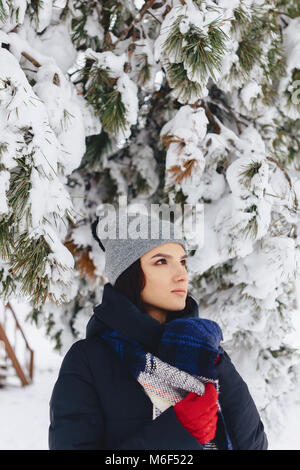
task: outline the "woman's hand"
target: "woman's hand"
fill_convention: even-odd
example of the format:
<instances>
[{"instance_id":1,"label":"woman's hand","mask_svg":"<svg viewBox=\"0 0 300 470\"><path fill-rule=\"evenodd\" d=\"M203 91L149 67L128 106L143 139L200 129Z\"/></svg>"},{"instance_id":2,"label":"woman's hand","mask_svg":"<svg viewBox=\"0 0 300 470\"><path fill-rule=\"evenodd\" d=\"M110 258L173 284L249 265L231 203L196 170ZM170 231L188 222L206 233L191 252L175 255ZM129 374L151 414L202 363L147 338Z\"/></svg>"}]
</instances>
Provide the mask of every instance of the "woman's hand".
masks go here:
<instances>
[{"instance_id":1,"label":"woman's hand","mask_svg":"<svg viewBox=\"0 0 300 470\"><path fill-rule=\"evenodd\" d=\"M218 398L218 394L212 382L205 385L205 393L200 396L195 393L191 392L183 399L174 405L174 409L177 417L181 423L186 429L189 432L202 444L204 444L210 441L214 438L216 433L218 416L217 413L219 408L217 402Z\"/></svg>"}]
</instances>

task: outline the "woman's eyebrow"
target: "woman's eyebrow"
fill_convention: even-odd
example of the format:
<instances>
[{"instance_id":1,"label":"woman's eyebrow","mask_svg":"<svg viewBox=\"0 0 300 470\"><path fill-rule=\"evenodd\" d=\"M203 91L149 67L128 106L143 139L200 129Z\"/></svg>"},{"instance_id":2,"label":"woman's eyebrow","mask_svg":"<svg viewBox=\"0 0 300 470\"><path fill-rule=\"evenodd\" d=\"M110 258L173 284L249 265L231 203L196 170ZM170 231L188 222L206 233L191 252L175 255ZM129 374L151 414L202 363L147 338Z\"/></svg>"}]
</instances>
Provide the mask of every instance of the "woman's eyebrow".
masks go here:
<instances>
[{"instance_id":1,"label":"woman's eyebrow","mask_svg":"<svg viewBox=\"0 0 300 470\"><path fill-rule=\"evenodd\" d=\"M158 254L153 255L150 259L157 257L174 258L170 255L161 253L156 253ZM186 254L182 256L181 259L187 258L187 254Z\"/></svg>"}]
</instances>

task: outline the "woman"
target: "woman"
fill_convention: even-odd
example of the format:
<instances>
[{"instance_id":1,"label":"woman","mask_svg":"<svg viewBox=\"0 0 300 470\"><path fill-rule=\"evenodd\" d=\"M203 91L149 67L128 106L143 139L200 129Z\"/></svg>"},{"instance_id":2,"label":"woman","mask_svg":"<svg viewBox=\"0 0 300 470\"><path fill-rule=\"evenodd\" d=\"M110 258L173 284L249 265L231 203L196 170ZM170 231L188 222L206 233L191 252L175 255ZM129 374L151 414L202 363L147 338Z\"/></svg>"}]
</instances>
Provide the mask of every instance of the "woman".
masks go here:
<instances>
[{"instance_id":1,"label":"woman","mask_svg":"<svg viewBox=\"0 0 300 470\"><path fill-rule=\"evenodd\" d=\"M187 293L188 279L186 264L187 255L184 241L173 236L165 237L163 230L168 223L164 220L157 239L110 239L99 241L106 254L105 272L109 282L104 286L102 303L96 307L87 327L86 339L75 342L64 358L50 401L49 449L188 450L217 449L267 449L267 441L264 428L247 386L234 367L229 357L219 344L222 338L221 330L215 322L199 318L198 306L194 298ZM143 215L143 224L150 229L151 218Z\"/></svg>"}]
</instances>

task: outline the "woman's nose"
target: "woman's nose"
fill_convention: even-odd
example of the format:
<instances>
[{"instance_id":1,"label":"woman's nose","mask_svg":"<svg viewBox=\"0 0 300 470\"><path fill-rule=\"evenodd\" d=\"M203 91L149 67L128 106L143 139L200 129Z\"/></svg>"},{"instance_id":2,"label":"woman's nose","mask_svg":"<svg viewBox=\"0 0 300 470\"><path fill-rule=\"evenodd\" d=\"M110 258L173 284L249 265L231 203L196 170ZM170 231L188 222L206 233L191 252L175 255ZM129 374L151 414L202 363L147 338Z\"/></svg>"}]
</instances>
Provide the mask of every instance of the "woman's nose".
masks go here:
<instances>
[{"instance_id":1,"label":"woman's nose","mask_svg":"<svg viewBox=\"0 0 300 470\"><path fill-rule=\"evenodd\" d=\"M177 267L176 268L175 273L175 277L177 280L180 279L186 280L188 277L188 273L185 266L181 265Z\"/></svg>"}]
</instances>

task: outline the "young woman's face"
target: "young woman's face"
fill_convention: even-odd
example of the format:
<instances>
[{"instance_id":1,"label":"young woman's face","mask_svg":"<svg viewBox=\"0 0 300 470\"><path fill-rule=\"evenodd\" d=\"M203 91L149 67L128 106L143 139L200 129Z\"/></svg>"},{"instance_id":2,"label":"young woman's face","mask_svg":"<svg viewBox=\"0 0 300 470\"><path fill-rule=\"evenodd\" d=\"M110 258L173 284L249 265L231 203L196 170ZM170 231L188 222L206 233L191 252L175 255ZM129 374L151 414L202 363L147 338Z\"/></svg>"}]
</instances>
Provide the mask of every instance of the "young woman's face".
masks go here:
<instances>
[{"instance_id":1,"label":"young woman's face","mask_svg":"<svg viewBox=\"0 0 300 470\"><path fill-rule=\"evenodd\" d=\"M185 308L187 294L188 278L188 273L186 267L186 261L187 255L182 245L176 242L168 242L152 249L140 258L142 269L144 273L146 283L144 288L141 292L141 298L145 304L164 310L181 310ZM177 289L185 291L180 293L171 292Z\"/></svg>"}]
</instances>

